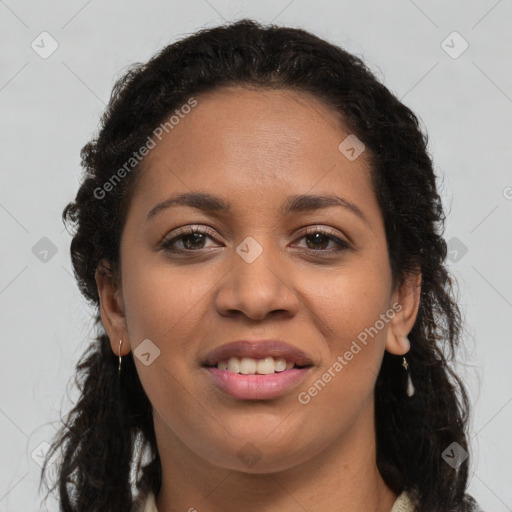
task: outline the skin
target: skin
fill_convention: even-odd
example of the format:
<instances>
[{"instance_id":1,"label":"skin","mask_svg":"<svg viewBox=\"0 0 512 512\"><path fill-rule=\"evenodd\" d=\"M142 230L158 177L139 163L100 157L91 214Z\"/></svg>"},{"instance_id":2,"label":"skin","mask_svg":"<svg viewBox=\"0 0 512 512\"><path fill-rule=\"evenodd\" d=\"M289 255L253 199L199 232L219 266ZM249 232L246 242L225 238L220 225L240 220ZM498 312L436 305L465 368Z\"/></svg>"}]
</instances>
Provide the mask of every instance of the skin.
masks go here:
<instances>
[{"instance_id":1,"label":"skin","mask_svg":"<svg viewBox=\"0 0 512 512\"><path fill-rule=\"evenodd\" d=\"M373 390L384 352L403 355L410 349L406 335L414 325L419 303L420 274L411 275L399 286L394 286L389 263L383 219L374 194L365 154L350 162L337 147L350 133L324 104L308 94L293 91L231 87L196 97L198 105L152 150L144 162L143 173L132 198L121 240L121 283L116 283L97 273L102 320L116 355L122 338L121 356L149 338L161 353L148 367L135 357L138 374L153 407L154 424L164 480L156 501L159 511L189 510L210 511L389 511L398 496L382 480L376 466ZM273 400L237 400L218 391L200 361L211 350L233 340L278 338L303 350L314 362L301 386ZM355 357L305 406L296 399L299 391L306 391L347 351L360 332L371 326L397 301L402 307ZM366 220L339 206L282 216L278 209L290 194L335 194L358 206ZM231 201L232 212L204 212L189 206L173 206L146 220L149 210L173 194L193 191L207 192ZM182 239L173 246L190 252L180 255L160 248L161 239L171 240L182 226L208 227L213 231L200 239ZM248 264L235 250L250 235L264 248L260 256ZM336 242L304 235L305 227L329 228L349 247L335 253ZM251 468L236 455L249 442L261 457Z\"/></svg>"}]
</instances>

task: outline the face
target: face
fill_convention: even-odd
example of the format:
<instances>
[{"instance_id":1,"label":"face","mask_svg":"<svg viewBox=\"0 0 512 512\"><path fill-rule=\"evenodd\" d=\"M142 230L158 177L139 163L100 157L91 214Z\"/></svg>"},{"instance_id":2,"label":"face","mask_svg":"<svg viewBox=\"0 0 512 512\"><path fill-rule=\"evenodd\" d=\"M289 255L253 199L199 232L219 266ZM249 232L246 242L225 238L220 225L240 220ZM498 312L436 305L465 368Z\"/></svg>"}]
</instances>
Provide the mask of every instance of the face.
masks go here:
<instances>
[{"instance_id":1,"label":"face","mask_svg":"<svg viewBox=\"0 0 512 512\"><path fill-rule=\"evenodd\" d=\"M401 336L413 325L415 309L401 291L393 288L383 221L372 187L365 151L357 159L342 143L350 134L335 115L313 96L288 90L251 90L232 87L197 97L197 105L158 143L145 160L140 182L134 192L121 239L121 286L117 289L99 281L103 320L117 355L119 339L123 337L123 354L131 347L142 384L152 404L159 450L201 459L204 464L249 472L279 471L313 459L326 449L346 451L356 438L373 436L373 390L385 349L397 354L408 352ZM194 200L163 203L179 194L210 194L216 202ZM119 311L109 307L108 293L116 299ZM251 456L261 459L253 466L249 461Z\"/></svg>"}]
</instances>

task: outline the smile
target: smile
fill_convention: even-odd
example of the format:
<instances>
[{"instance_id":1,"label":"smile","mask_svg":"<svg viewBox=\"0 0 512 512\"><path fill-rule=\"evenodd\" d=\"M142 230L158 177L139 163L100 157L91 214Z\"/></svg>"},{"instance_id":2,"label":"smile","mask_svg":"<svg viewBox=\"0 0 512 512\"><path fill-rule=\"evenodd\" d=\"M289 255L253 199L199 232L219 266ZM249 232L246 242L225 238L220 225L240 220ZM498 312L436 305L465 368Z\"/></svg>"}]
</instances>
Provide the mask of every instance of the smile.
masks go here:
<instances>
[{"instance_id":1,"label":"smile","mask_svg":"<svg viewBox=\"0 0 512 512\"><path fill-rule=\"evenodd\" d=\"M214 386L223 393L240 400L265 400L277 398L290 392L299 385L305 378L308 372L311 367L294 367L280 371L276 370L270 373L265 374L251 373L246 374L230 371L229 369L216 367L204 367ZM225 363L223 360L219 365Z\"/></svg>"},{"instance_id":2,"label":"smile","mask_svg":"<svg viewBox=\"0 0 512 512\"><path fill-rule=\"evenodd\" d=\"M233 357L218 362L217 367L218 368L232 373L249 375L254 374L265 375L282 372L286 370L289 370L295 367L295 363L282 358L276 358L269 356L260 359L256 359L248 357L239 358L237 357Z\"/></svg>"}]
</instances>

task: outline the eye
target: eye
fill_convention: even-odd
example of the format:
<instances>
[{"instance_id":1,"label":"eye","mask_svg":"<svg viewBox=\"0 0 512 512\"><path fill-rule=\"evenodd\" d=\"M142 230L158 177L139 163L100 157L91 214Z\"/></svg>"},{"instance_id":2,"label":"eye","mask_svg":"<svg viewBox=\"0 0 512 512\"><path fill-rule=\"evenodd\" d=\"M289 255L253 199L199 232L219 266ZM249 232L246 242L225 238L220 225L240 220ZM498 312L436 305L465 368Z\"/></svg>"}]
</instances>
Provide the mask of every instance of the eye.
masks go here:
<instances>
[{"instance_id":1,"label":"eye","mask_svg":"<svg viewBox=\"0 0 512 512\"><path fill-rule=\"evenodd\" d=\"M336 236L335 237L335 232L325 228L309 228L306 232L300 239L306 239L306 248L314 251L323 252L339 252L349 248L349 244ZM334 244L334 248L327 249L330 243Z\"/></svg>"},{"instance_id":2,"label":"eye","mask_svg":"<svg viewBox=\"0 0 512 512\"><path fill-rule=\"evenodd\" d=\"M200 228L194 226L185 228L178 234L172 238L163 242L161 248L171 252L183 252L200 250L205 248L204 244L207 238L213 239L214 233L213 231L206 227ZM180 243L182 247L179 247Z\"/></svg>"},{"instance_id":3,"label":"eye","mask_svg":"<svg viewBox=\"0 0 512 512\"><path fill-rule=\"evenodd\" d=\"M205 245L207 239L215 240L215 232L207 227L199 228L196 226L190 226L183 229L179 233L168 240L162 242L161 248L171 252L193 252L208 248ZM316 252L328 252L326 253L340 252L349 248L349 244L336 236L334 231L324 228L309 228L299 239L306 239L306 248ZM328 248L330 243L332 248Z\"/></svg>"}]
</instances>

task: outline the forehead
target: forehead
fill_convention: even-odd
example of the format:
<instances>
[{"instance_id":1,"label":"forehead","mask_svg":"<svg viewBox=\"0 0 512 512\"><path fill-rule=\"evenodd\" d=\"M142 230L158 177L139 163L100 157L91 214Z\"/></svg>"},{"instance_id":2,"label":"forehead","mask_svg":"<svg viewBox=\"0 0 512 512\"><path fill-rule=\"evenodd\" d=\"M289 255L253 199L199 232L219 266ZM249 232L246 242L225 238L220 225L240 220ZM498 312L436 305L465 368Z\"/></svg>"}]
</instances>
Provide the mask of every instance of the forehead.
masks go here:
<instances>
[{"instance_id":1,"label":"forehead","mask_svg":"<svg viewBox=\"0 0 512 512\"><path fill-rule=\"evenodd\" d=\"M258 162L267 161L272 157L281 160L286 157L290 158L302 158L316 150L317 155L323 153L331 146L326 156L337 150L337 146L344 129L338 114L331 110L321 101L309 93L288 89L226 87L196 97L197 105L188 115L184 116L161 145L178 156L190 159L201 153L214 152L218 155L243 158L244 154L253 156L259 155ZM150 157L159 156L159 152L155 151Z\"/></svg>"},{"instance_id":2,"label":"forehead","mask_svg":"<svg viewBox=\"0 0 512 512\"><path fill-rule=\"evenodd\" d=\"M344 126L340 116L312 94L286 89L227 87L209 93L196 96L197 105L179 119L150 152L143 162L142 175L136 194L147 202L154 202L175 191L203 191L226 197L233 203L237 200L260 202L279 201L285 193L305 194L309 189L313 193L332 192L334 188L344 192L357 189L368 197L370 186L368 168L364 154L355 161L350 161L340 152L339 145L350 134Z\"/></svg>"}]
</instances>

